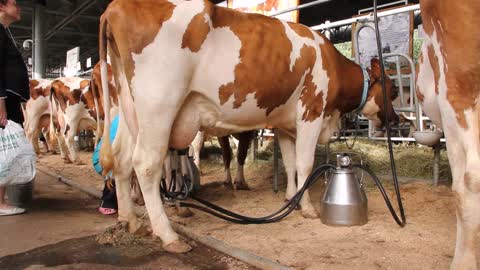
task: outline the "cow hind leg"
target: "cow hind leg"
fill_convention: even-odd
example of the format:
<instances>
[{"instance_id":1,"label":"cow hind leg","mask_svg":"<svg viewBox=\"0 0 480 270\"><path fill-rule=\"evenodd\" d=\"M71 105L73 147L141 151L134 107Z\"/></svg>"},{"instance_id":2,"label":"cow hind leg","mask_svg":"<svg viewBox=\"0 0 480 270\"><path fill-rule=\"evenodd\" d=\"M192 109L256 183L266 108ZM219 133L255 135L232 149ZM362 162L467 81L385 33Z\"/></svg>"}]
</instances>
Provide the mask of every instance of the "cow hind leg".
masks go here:
<instances>
[{"instance_id":1,"label":"cow hind leg","mask_svg":"<svg viewBox=\"0 0 480 270\"><path fill-rule=\"evenodd\" d=\"M138 135L133 157L133 162L134 166L144 198L146 206L152 226L153 233L162 239L165 250L176 253L188 252L191 248L188 244L180 240L177 235L173 230L167 217L160 196L160 182L162 170L161 170L163 162L167 149L167 144L163 139L163 146L157 138L168 138L169 132L163 132L156 134L158 137L140 132Z\"/></svg>"},{"instance_id":2,"label":"cow hind leg","mask_svg":"<svg viewBox=\"0 0 480 270\"><path fill-rule=\"evenodd\" d=\"M460 136L452 136L448 130L446 130L447 145L449 160L451 165L453 181L452 187L456 205L457 227L456 245L454 258L450 269L477 269L477 263L475 254L477 233L480 226L480 213L477 208L480 203L480 162L478 150L479 142L477 133L476 137L472 134ZM448 138L457 138L453 140L448 140ZM461 141L459 137L464 137ZM461 145L463 141L464 145Z\"/></svg>"},{"instance_id":3,"label":"cow hind leg","mask_svg":"<svg viewBox=\"0 0 480 270\"><path fill-rule=\"evenodd\" d=\"M175 117L182 101L181 90L173 91L174 87L170 87L161 89L151 89L137 86L147 93L146 95L136 97L135 102L139 131L136 140L135 149L133 153L133 165L138 178L152 226L153 233L162 239L164 249L169 252L178 253L188 252L192 247L182 240L181 241L172 228L164 209L160 194L160 182L162 174L162 166L166 156L169 146L176 148L186 147L190 144L198 130L191 131L193 135L189 137L171 135L172 131L172 127L176 127L183 131L182 127L185 128L192 127L191 124L174 126ZM172 92L176 94L166 96L166 93L173 93ZM187 146L182 144L188 141ZM160 100L162 105L158 107ZM153 93L157 93L156 97Z\"/></svg>"},{"instance_id":4,"label":"cow hind leg","mask_svg":"<svg viewBox=\"0 0 480 270\"><path fill-rule=\"evenodd\" d=\"M131 183L135 176L132 163L133 147L133 139L128 131L124 121L120 121L115 140L112 147L115 157L113 175L115 179L118 205L118 220L121 222L127 222L129 233L137 233L142 226L138 219L134 210L133 200L131 196L131 189L132 191Z\"/></svg>"},{"instance_id":5,"label":"cow hind leg","mask_svg":"<svg viewBox=\"0 0 480 270\"><path fill-rule=\"evenodd\" d=\"M218 140L220 144L222 151L222 155L224 164L225 176L224 184L225 186L233 189L231 173L230 171L230 167L232 156L232 150L230 146L229 140L229 136L225 136L223 137L219 137Z\"/></svg>"},{"instance_id":6,"label":"cow hind leg","mask_svg":"<svg viewBox=\"0 0 480 270\"><path fill-rule=\"evenodd\" d=\"M41 153L39 144L39 140L40 130L37 128L36 128L31 132L30 139L30 140L35 151L37 155L40 155Z\"/></svg>"},{"instance_id":7,"label":"cow hind leg","mask_svg":"<svg viewBox=\"0 0 480 270\"><path fill-rule=\"evenodd\" d=\"M75 164L80 165L84 165L84 163L78 158L76 148L75 150L74 143L74 138L77 133L78 127L78 125L71 125L69 130L67 131L66 138L66 143L70 157L71 161Z\"/></svg>"},{"instance_id":8,"label":"cow hind leg","mask_svg":"<svg viewBox=\"0 0 480 270\"><path fill-rule=\"evenodd\" d=\"M37 155L41 154L40 153L40 148L38 143L39 137L39 128L42 128L40 127L39 126L40 120L38 116L33 117L27 121L26 120L27 124L25 128L26 132L26 136L32 145Z\"/></svg>"}]
</instances>

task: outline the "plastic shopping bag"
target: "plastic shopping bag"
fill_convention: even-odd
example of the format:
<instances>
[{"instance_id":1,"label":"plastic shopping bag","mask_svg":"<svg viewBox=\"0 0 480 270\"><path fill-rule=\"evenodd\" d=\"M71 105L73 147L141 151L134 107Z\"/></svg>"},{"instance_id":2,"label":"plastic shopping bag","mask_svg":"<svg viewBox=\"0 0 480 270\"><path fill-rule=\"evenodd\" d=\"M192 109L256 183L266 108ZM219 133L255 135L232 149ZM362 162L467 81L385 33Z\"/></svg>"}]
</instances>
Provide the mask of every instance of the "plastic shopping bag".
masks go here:
<instances>
[{"instance_id":1,"label":"plastic shopping bag","mask_svg":"<svg viewBox=\"0 0 480 270\"><path fill-rule=\"evenodd\" d=\"M32 181L35 176L36 172L35 164L36 160L36 156L33 148L26 137L23 128L18 124L8 119L8 123L4 129L0 129L0 186L8 185L23 184Z\"/></svg>"}]
</instances>

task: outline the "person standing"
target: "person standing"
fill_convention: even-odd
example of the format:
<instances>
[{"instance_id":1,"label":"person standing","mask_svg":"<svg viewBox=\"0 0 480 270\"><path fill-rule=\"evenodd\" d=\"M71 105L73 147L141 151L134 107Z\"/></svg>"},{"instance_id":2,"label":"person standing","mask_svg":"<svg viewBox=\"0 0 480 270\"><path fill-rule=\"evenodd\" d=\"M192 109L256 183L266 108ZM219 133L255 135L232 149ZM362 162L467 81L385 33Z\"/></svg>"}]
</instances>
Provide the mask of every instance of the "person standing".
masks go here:
<instances>
[{"instance_id":1,"label":"person standing","mask_svg":"<svg viewBox=\"0 0 480 270\"><path fill-rule=\"evenodd\" d=\"M21 102L26 101L29 97L29 82L28 71L22 56L16 45L8 28L10 24L21 20L20 9L17 5L16 0L0 0L0 127L5 127L7 124L7 119L15 122L21 125L24 121L21 109ZM5 186L0 186L0 215L12 215L24 213L26 209L12 206L6 203L4 199L5 191Z\"/></svg>"}]
</instances>

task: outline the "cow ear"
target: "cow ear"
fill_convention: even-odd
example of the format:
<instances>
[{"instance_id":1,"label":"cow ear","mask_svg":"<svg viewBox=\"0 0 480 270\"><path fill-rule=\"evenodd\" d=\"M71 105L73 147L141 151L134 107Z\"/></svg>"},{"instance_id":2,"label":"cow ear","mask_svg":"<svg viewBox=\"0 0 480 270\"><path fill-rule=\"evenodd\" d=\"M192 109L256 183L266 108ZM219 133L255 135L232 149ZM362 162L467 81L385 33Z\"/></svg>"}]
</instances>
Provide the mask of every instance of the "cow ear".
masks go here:
<instances>
[{"instance_id":1,"label":"cow ear","mask_svg":"<svg viewBox=\"0 0 480 270\"><path fill-rule=\"evenodd\" d=\"M371 61L371 66L372 76L377 79L380 79L381 75L381 68L379 60L376 58L372 58Z\"/></svg>"}]
</instances>

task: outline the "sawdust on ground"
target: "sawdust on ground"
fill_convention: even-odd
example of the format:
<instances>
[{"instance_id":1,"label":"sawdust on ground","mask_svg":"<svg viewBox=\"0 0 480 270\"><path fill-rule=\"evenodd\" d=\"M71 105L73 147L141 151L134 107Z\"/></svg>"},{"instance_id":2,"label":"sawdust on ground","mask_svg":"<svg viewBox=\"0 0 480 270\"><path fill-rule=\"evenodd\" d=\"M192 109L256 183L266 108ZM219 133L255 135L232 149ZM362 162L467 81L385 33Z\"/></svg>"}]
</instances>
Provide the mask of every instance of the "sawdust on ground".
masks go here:
<instances>
[{"instance_id":1,"label":"sawdust on ground","mask_svg":"<svg viewBox=\"0 0 480 270\"><path fill-rule=\"evenodd\" d=\"M204 213L194 210L195 216L188 218L182 218L175 216L173 209L166 209L171 220L201 235L209 235L236 247L241 248L297 269L447 269L453 257L455 243L456 225L454 200L449 186L432 187L429 181L421 180L401 184L402 197L407 218L407 225L403 228L399 227L391 217L380 193L371 184L367 189L369 212L369 223L359 227L330 227L322 224L319 219L304 219L297 210L280 222L264 225L239 225L230 223ZM272 192L273 170L271 161L247 162L245 176L251 191L233 191L223 186L223 165L217 160L202 162L202 190L198 193L200 197L233 211L252 216L263 216L277 210L284 202L286 182L284 173L280 173L279 193ZM39 159L40 165L83 184L103 188L103 183L100 176L96 175L91 165L81 165L63 164L58 155L48 155ZM324 181L318 181L311 190L311 196L314 204L318 209L324 188ZM390 180L386 178L385 185L394 206L396 202ZM81 152L79 157L88 161L92 153ZM233 169L232 176L236 175Z\"/></svg>"}]
</instances>

